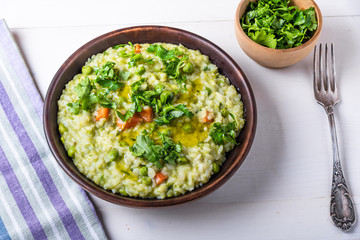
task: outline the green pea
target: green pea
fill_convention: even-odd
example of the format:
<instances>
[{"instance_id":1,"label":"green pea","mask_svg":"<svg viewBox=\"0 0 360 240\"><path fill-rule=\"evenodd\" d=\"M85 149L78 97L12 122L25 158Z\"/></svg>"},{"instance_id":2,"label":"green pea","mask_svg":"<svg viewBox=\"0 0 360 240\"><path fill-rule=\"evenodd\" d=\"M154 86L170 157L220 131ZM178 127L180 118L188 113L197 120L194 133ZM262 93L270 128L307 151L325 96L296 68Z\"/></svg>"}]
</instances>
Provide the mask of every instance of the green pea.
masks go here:
<instances>
[{"instance_id":1,"label":"green pea","mask_svg":"<svg viewBox=\"0 0 360 240\"><path fill-rule=\"evenodd\" d=\"M194 132L194 127L191 125L193 124L187 123L185 124L184 124L182 128L184 132L189 134Z\"/></svg>"},{"instance_id":2,"label":"green pea","mask_svg":"<svg viewBox=\"0 0 360 240\"><path fill-rule=\"evenodd\" d=\"M175 151L179 153L182 151L182 145L180 144L176 144L175 147Z\"/></svg>"},{"instance_id":3,"label":"green pea","mask_svg":"<svg viewBox=\"0 0 360 240\"><path fill-rule=\"evenodd\" d=\"M215 163L214 164L213 162L212 167L214 173L218 173L220 171L220 167L219 164Z\"/></svg>"},{"instance_id":4,"label":"green pea","mask_svg":"<svg viewBox=\"0 0 360 240\"><path fill-rule=\"evenodd\" d=\"M167 136L171 136L172 132L170 129L165 129L162 131L162 135L163 134Z\"/></svg>"},{"instance_id":5,"label":"green pea","mask_svg":"<svg viewBox=\"0 0 360 240\"><path fill-rule=\"evenodd\" d=\"M148 185L148 186L152 184L152 181L150 177L146 176L144 177L143 177L141 181L142 181L143 184Z\"/></svg>"},{"instance_id":6,"label":"green pea","mask_svg":"<svg viewBox=\"0 0 360 240\"><path fill-rule=\"evenodd\" d=\"M145 71L146 71L144 66L139 66L135 72L137 75L141 75L145 73Z\"/></svg>"},{"instance_id":7,"label":"green pea","mask_svg":"<svg viewBox=\"0 0 360 240\"><path fill-rule=\"evenodd\" d=\"M220 110L220 114L221 113L223 117L227 117L228 115L228 110L224 108Z\"/></svg>"},{"instance_id":8,"label":"green pea","mask_svg":"<svg viewBox=\"0 0 360 240\"><path fill-rule=\"evenodd\" d=\"M148 168L145 166L144 166L140 168L140 174L143 176L148 176Z\"/></svg>"},{"instance_id":9,"label":"green pea","mask_svg":"<svg viewBox=\"0 0 360 240\"><path fill-rule=\"evenodd\" d=\"M176 159L176 162L179 164L184 164L188 163L188 159L184 157L180 157Z\"/></svg>"},{"instance_id":10,"label":"green pea","mask_svg":"<svg viewBox=\"0 0 360 240\"><path fill-rule=\"evenodd\" d=\"M175 196L173 194L173 190L169 190L168 192L167 190L166 196L169 197L169 198Z\"/></svg>"},{"instance_id":11,"label":"green pea","mask_svg":"<svg viewBox=\"0 0 360 240\"><path fill-rule=\"evenodd\" d=\"M83 66L82 69L82 73L86 75L88 75L92 73L93 69L89 66Z\"/></svg>"},{"instance_id":12,"label":"green pea","mask_svg":"<svg viewBox=\"0 0 360 240\"><path fill-rule=\"evenodd\" d=\"M62 134L68 130L61 122L59 125L59 130L60 134Z\"/></svg>"},{"instance_id":13,"label":"green pea","mask_svg":"<svg viewBox=\"0 0 360 240\"><path fill-rule=\"evenodd\" d=\"M117 158L118 160L119 154L117 150L112 150L108 152L105 160L107 162L115 161Z\"/></svg>"},{"instance_id":14,"label":"green pea","mask_svg":"<svg viewBox=\"0 0 360 240\"><path fill-rule=\"evenodd\" d=\"M61 137L61 141L64 145L65 141L64 137Z\"/></svg>"},{"instance_id":15,"label":"green pea","mask_svg":"<svg viewBox=\"0 0 360 240\"><path fill-rule=\"evenodd\" d=\"M125 147L129 145L125 142L123 141L122 141L118 144L120 144L120 146Z\"/></svg>"},{"instance_id":16,"label":"green pea","mask_svg":"<svg viewBox=\"0 0 360 240\"><path fill-rule=\"evenodd\" d=\"M75 146L71 146L68 150L67 152L69 157L74 158L75 156L75 150L76 152Z\"/></svg>"},{"instance_id":17,"label":"green pea","mask_svg":"<svg viewBox=\"0 0 360 240\"><path fill-rule=\"evenodd\" d=\"M120 188L119 191L120 194L124 196L127 196L128 195L125 189L126 188Z\"/></svg>"},{"instance_id":18,"label":"green pea","mask_svg":"<svg viewBox=\"0 0 360 240\"><path fill-rule=\"evenodd\" d=\"M183 72L187 74L189 74L193 73L194 69L194 65L190 62L188 62L183 68Z\"/></svg>"}]
</instances>

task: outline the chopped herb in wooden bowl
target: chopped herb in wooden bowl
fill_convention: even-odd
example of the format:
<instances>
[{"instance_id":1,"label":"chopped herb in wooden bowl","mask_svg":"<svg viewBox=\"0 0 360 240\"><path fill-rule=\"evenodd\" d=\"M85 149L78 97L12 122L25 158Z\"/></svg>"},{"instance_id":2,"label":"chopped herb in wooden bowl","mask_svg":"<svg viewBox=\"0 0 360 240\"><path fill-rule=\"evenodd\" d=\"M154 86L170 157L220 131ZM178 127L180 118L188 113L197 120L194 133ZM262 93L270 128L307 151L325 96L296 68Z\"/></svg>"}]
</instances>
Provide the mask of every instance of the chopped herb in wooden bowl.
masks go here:
<instances>
[{"instance_id":1,"label":"chopped herb in wooden bowl","mask_svg":"<svg viewBox=\"0 0 360 240\"><path fill-rule=\"evenodd\" d=\"M275 49L286 49L299 46L311 38L313 33L317 28L318 25L314 7L303 10L295 6L289 6L290 1L286 0L259 0L255 2L250 2L243 17L241 18L240 23L242 28L249 38L261 45Z\"/></svg>"}]
</instances>

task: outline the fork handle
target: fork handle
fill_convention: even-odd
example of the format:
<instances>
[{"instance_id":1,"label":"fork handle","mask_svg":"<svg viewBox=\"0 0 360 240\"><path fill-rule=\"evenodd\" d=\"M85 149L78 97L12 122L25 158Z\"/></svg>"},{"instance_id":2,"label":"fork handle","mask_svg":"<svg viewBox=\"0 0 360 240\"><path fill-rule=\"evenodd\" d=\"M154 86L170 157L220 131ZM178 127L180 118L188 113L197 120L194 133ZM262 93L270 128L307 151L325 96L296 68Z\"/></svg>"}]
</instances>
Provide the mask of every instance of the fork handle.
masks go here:
<instances>
[{"instance_id":1,"label":"fork handle","mask_svg":"<svg viewBox=\"0 0 360 240\"><path fill-rule=\"evenodd\" d=\"M333 155L333 169L332 184L330 206L330 215L334 224L342 231L346 231L350 230L354 223L356 218L354 206L353 201L348 189L344 175L342 169L338 147L333 106L326 106L325 109L328 116L329 123L331 132Z\"/></svg>"}]
</instances>

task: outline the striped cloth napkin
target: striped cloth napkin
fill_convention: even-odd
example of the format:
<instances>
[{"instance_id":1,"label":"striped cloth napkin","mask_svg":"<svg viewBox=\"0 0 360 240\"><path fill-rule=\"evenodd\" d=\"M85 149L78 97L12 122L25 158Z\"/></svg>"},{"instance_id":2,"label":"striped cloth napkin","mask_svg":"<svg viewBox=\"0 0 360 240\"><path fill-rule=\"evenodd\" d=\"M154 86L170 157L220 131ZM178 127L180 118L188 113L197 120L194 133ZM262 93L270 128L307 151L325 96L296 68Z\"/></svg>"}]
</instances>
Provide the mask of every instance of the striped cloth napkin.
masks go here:
<instances>
[{"instance_id":1,"label":"striped cloth napkin","mask_svg":"<svg viewBox=\"0 0 360 240\"><path fill-rule=\"evenodd\" d=\"M42 125L42 114L43 102L26 67L18 49L6 25L5 21L0 19L0 239L62 239L107 239L91 203L83 190L82 190L64 174L49 151L44 135Z\"/></svg>"}]
</instances>

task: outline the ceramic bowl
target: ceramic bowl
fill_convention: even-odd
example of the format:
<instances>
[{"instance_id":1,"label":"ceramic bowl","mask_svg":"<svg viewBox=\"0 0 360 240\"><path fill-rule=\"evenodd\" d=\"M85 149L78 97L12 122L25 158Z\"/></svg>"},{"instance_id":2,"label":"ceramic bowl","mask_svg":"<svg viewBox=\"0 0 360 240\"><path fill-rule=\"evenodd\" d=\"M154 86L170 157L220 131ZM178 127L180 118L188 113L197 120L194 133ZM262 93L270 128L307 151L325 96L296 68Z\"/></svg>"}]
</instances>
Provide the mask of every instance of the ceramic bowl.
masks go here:
<instances>
[{"instance_id":1,"label":"ceramic bowl","mask_svg":"<svg viewBox=\"0 0 360 240\"><path fill-rule=\"evenodd\" d=\"M182 30L168 27L156 26L137 26L113 31L96 38L82 46L67 59L59 69L55 75L48 89L45 101L43 116L45 134L49 146L60 167L78 184L84 189L94 195L105 200L116 204L133 207L155 207L168 206L188 202L206 195L223 185L236 171L240 166L244 160L252 144L254 138L256 125L256 107L253 93L246 77L240 68L231 57L213 43L195 34ZM57 117L58 108L56 103L60 97L65 86L75 75L81 72L81 68L89 57L103 51L112 46L123 43L127 43L130 41L136 43L145 43L164 42L176 44L181 44L186 47L192 49L197 49L203 54L207 55L213 63L217 65L220 73L228 77L231 82L241 95L244 103L246 124L237 140L241 143L234 150L227 154L227 158L219 172L211 178L209 182L198 188L181 196L163 199L146 199L122 196L108 191L97 185L92 181L84 176L75 166L71 158L69 158L63 145L60 140L60 134L58 130Z\"/></svg>"},{"instance_id":2,"label":"ceramic bowl","mask_svg":"<svg viewBox=\"0 0 360 240\"><path fill-rule=\"evenodd\" d=\"M309 52L313 49L320 35L322 27L322 15L319 8L316 3L312 0L291 0L290 5L296 6L302 9L306 9L310 7L315 7L316 17L318 22L318 26L312 37L306 42L300 46L288 49L272 49L261 45L255 42L248 37L243 30L241 26L240 21L250 1L256 1L254 0L242 0L239 4L236 11L234 23L235 27L235 31L238 42L243 51L251 58L260 65L271 68L280 68L289 66L294 64L300 61L307 56Z\"/></svg>"}]
</instances>

